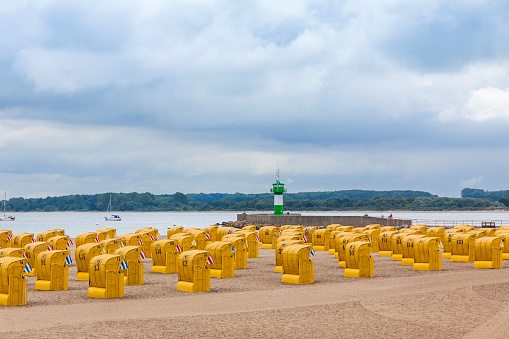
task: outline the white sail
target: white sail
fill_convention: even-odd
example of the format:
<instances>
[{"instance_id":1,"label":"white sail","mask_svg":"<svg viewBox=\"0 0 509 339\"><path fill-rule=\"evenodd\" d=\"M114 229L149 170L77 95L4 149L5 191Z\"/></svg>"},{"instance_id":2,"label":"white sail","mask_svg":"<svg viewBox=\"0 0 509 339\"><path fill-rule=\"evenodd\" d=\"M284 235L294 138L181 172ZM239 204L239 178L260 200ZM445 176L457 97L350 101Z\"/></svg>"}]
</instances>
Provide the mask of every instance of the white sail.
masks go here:
<instances>
[{"instance_id":1,"label":"white sail","mask_svg":"<svg viewBox=\"0 0 509 339\"><path fill-rule=\"evenodd\" d=\"M6 201L7 203L6 196L6 191L4 191L4 199L2 202L2 206L3 216L0 216L0 221L14 221L15 219L16 218L10 215L6 215Z\"/></svg>"},{"instance_id":2,"label":"white sail","mask_svg":"<svg viewBox=\"0 0 509 339\"><path fill-rule=\"evenodd\" d=\"M120 215L115 214L111 214L111 216L107 217L105 217L105 221L121 221L121 219ZM112 195L110 195L109 203L107 208L107 212L110 213L111 213L112 209Z\"/></svg>"}]
</instances>

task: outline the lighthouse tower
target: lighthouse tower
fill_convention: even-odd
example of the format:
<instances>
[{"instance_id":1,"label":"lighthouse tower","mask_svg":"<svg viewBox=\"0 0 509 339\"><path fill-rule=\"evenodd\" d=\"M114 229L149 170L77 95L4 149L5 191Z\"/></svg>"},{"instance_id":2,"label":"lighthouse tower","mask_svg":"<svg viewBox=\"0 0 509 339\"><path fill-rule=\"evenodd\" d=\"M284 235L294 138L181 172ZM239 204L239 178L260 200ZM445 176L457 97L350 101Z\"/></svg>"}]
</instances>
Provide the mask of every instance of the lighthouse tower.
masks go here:
<instances>
[{"instance_id":1,"label":"lighthouse tower","mask_svg":"<svg viewBox=\"0 0 509 339\"><path fill-rule=\"evenodd\" d=\"M271 192L274 193L274 215L283 215L283 193L286 192L286 188L284 187L284 183L280 182L279 177L279 170L278 168L276 175L276 181L271 189Z\"/></svg>"}]
</instances>

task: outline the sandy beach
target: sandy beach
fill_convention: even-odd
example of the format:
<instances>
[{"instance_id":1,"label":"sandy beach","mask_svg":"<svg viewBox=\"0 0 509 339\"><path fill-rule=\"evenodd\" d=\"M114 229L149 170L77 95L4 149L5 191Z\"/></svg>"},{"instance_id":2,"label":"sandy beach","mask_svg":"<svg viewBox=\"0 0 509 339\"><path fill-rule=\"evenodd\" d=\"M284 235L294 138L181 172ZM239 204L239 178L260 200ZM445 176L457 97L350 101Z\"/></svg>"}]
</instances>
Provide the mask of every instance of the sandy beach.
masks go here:
<instances>
[{"instance_id":1,"label":"sandy beach","mask_svg":"<svg viewBox=\"0 0 509 339\"><path fill-rule=\"evenodd\" d=\"M206 293L189 293L176 291L177 274L164 275L151 272L151 259L143 259L145 284L141 286L125 286L125 298L106 300L87 298L87 282L76 281L76 265L69 269L69 291L34 291L35 277L28 277L28 305L20 307L0 307L0 335L6 338L22 338L35 335L40 338L59 337L162 337L175 336L187 338L228 336L266 338L344 337L431 338L451 338L470 337L503 338L509 330L506 320L509 315L509 268L495 269L473 269L473 263L453 263L443 259L443 270L432 272L413 271L411 266L401 266L399 262L375 254L375 277L368 279L343 278L343 269L337 266L337 259L325 252L318 252L314 257L315 283L307 285L290 285L281 282L281 273L274 273L274 251L260 249L260 258L248 260L248 270L236 270L235 278L211 280L211 291Z\"/></svg>"}]
</instances>

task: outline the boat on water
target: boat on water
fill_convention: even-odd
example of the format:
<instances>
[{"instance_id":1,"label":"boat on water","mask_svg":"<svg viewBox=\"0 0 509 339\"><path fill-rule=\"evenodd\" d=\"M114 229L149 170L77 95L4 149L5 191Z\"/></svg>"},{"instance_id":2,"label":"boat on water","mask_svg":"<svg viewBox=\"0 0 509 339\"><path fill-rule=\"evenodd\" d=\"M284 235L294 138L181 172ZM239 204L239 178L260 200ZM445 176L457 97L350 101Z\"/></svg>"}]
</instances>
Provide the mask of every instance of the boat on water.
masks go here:
<instances>
[{"instance_id":1,"label":"boat on water","mask_svg":"<svg viewBox=\"0 0 509 339\"><path fill-rule=\"evenodd\" d=\"M4 215L0 216L0 221L14 221L15 219L15 217L10 215L6 215L6 201L7 203L6 196L6 191L4 191L4 199L2 202L2 208L3 214Z\"/></svg>"},{"instance_id":2,"label":"boat on water","mask_svg":"<svg viewBox=\"0 0 509 339\"><path fill-rule=\"evenodd\" d=\"M111 216L109 216L105 217L105 220L108 221L121 221L121 219L120 215L115 214L111 214ZM110 195L109 203L107 208L107 212L110 213L111 213L112 209L112 195Z\"/></svg>"}]
</instances>

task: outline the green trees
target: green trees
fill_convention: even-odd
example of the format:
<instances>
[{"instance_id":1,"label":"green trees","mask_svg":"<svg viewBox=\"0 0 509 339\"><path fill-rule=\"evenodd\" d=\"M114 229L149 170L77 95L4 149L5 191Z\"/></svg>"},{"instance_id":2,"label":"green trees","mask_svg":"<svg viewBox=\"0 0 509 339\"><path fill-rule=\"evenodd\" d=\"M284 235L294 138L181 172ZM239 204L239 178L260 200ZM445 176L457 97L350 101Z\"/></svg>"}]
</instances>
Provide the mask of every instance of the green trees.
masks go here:
<instances>
[{"instance_id":1,"label":"green trees","mask_svg":"<svg viewBox=\"0 0 509 339\"><path fill-rule=\"evenodd\" d=\"M482 189L478 189L464 188L461 192L461 197L464 198L487 198L492 199L498 201L502 198L508 198L509 196L509 190L491 191L486 191Z\"/></svg>"},{"instance_id":2,"label":"green trees","mask_svg":"<svg viewBox=\"0 0 509 339\"><path fill-rule=\"evenodd\" d=\"M273 211L273 196L269 194L214 194L208 195L201 193L198 199L194 199L192 194L185 194L178 192L172 195L154 195L150 193L107 193L92 195L73 195L57 197L37 198L11 198L7 204L7 210L16 212L28 211L105 211L111 194L115 211L268 211ZM475 198L471 197L459 198L436 197L430 194L411 197L396 197L401 193L396 194L384 193L387 197L378 196L372 199L365 197L373 195L358 192L363 198L356 199L348 197L338 198L338 194L324 194L325 192L310 192L285 195L285 211L361 211L365 210L378 211L386 210L397 211L431 211L472 210L487 210L504 209L509 206L509 196L500 198L498 202L490 198ZM479 191L467 193L479 195ZM412 191L396 191L400 192L414 192ZM319 195L323 199L316 199Z\"/></svg>"},{"instance_id":3,"label":"green trees","mask_svg":"<svg viewBox=\"0 0 509 339\"><path fill-rule=\"evenodd\" d=\"M188 197L184 194L180 192L176 192L173 197L173 199L176 203L183 204L188 204Z\"/></svg>"},{"instance_id":4,"label":"green trees","mask_svg":"<svg viewBox=\"0 0 509 339\"><path fill-rule=\"evenodd\" d=\"M509 198L505 197L501 198L498 201L498 202L503 204L507 207L509 207Z\"/></svg>"}]
</instances>

